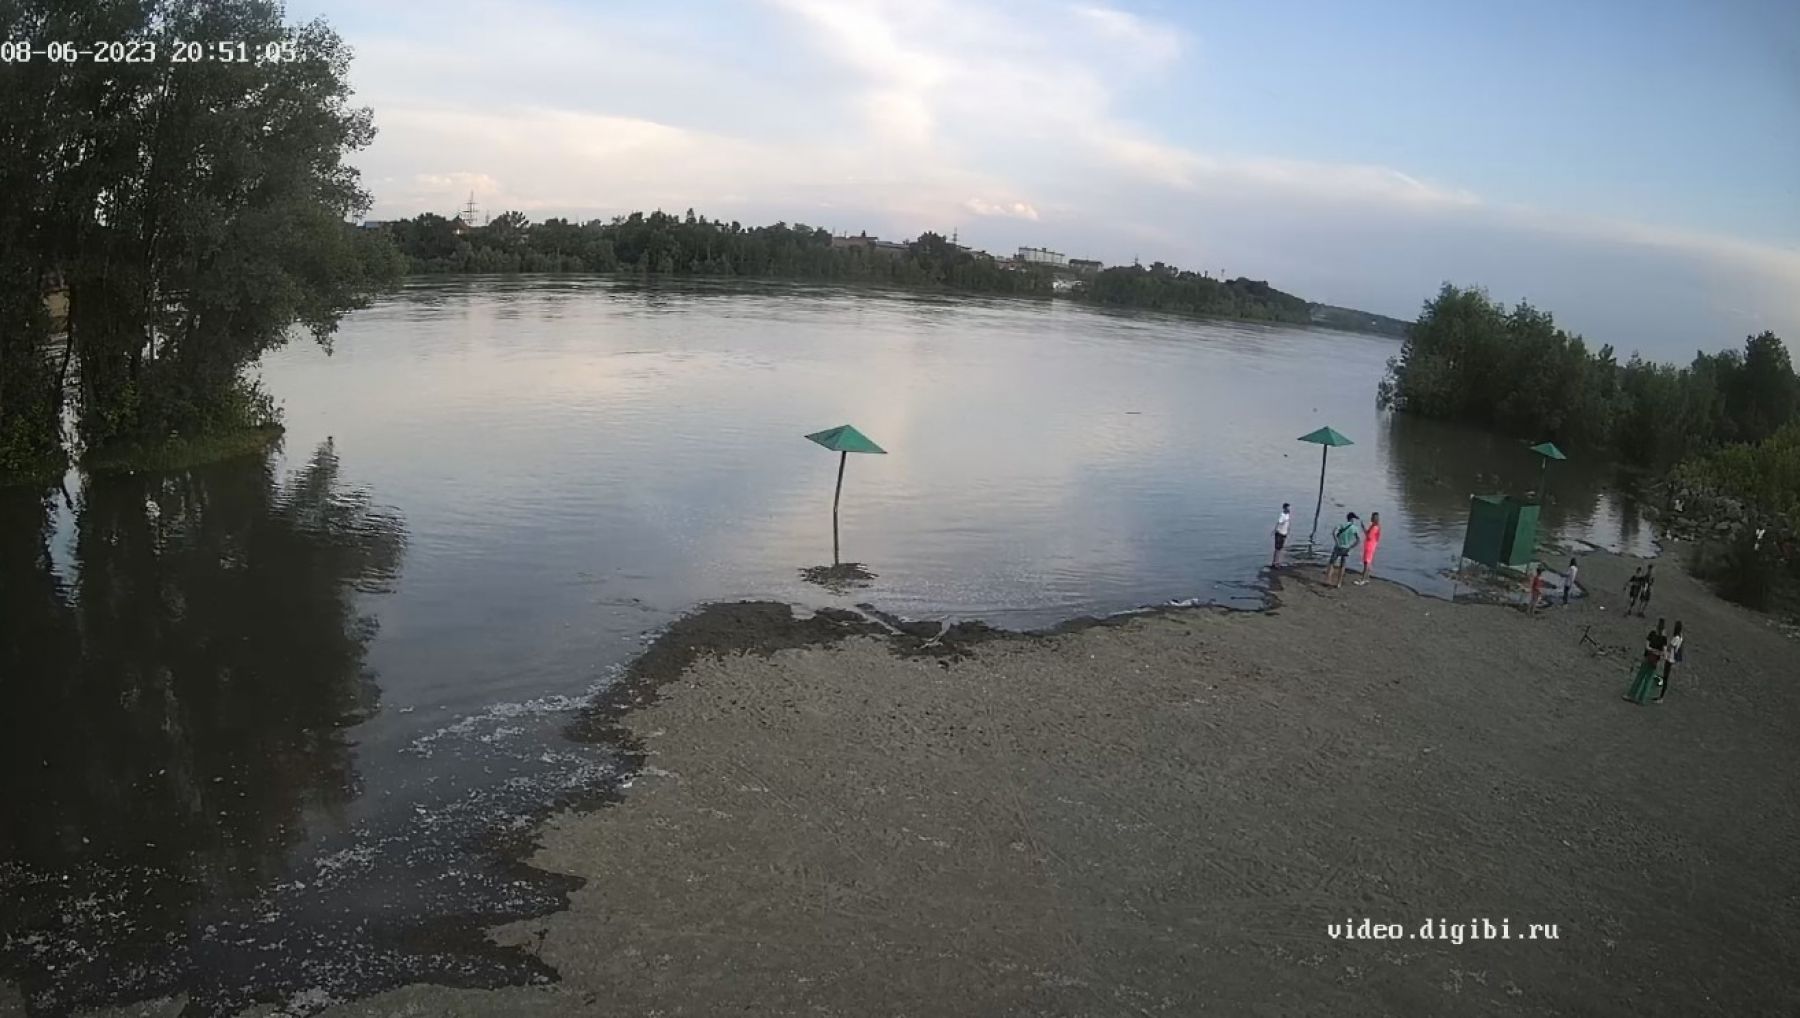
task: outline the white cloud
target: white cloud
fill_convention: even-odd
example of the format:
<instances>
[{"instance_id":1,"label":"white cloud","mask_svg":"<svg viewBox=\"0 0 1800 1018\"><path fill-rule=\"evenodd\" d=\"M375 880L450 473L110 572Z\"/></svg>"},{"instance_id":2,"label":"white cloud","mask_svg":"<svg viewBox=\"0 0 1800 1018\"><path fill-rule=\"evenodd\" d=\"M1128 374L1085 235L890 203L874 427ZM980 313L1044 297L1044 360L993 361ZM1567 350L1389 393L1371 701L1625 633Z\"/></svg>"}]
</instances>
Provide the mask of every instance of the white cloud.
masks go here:
<instances>
[{"instance_id":1,"label":"white cloud","mask_svg":"<svg viewBox=\"0 0 1800 1018\"><path fill-rule=\"evenodd\" d=\"M1125 44L1136 58L1160 64L1172 61L1179 56L1183 48L1181 36L1170 27L1155 24L1128 12L1100 5L1076 5L1072 9L1076 17L1099 32L1103 37Z\"/></svg>"},{"instance_id":2,"label":"white cloud","mask_svg":"<svg viewBox=\"0 0 1800 1018\"><path fill-rule=\"evenodd\" d=\"M497 30L473 46L439 10L395 8L406 25L357 43L356 79L362 99L375 107L381 135L362 161L376 195L376 217L455 209L473 188L484 209L517 208L536 215L601 215L649 207L903 235L962 226L964 239L998 250L1034 243L1119 263L1135 256L1252 275L1313 298L1405 314L1446 279L1487 284L1499 297L1531 297L1587 330L1627 345L1699 331L1712 317L1800 334L1800 251L1728 238L1494 204L1449 182L1423 180L1403 168L1225 153L1174 141L1127 116L1137 89L1154 87L1193 50L1177 30L1118 7L1054 0L770 0L735 11L755 23L755 39L711 38L675 10L659 25L546 4L502 8L464 0L467 10L495 25L531 25L530 32Z\"/></svg>"},{"instance_id":3,"label":"white cloud","mask_svg":"<svg viewBox=\"0 0 1800 1018\"><path fill-rule=\"evenodd\" d=\"M1038 210L1028 203L1016 201L1012 202L995 203L979 198L971 198L964 202L963 207L978 216L991 217L1009 217L1035 221L1039 219Z\"/></svg>"}]
</instances>

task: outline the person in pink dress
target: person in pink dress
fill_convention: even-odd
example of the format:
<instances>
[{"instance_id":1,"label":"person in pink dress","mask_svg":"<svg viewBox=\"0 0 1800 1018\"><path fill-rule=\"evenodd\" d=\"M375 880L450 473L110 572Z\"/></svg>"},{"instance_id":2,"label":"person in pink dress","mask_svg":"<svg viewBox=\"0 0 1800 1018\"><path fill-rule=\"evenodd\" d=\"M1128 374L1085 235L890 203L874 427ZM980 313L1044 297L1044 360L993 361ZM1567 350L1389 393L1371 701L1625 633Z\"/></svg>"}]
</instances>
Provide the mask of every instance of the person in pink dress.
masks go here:
<instances>
[{"instance_id":1,"label":"person in pink dress","mask_svg":"<svg viewBox=\"0 0 1800 1018\"><path fill-rule=\"evenodd\" d=\"M1364 533L1362 556L1362 576L1356 581L1356 585L1365 585L1368 581L1381 536L1380 512L1373 512Z\"/></svg>"}]
</instances>

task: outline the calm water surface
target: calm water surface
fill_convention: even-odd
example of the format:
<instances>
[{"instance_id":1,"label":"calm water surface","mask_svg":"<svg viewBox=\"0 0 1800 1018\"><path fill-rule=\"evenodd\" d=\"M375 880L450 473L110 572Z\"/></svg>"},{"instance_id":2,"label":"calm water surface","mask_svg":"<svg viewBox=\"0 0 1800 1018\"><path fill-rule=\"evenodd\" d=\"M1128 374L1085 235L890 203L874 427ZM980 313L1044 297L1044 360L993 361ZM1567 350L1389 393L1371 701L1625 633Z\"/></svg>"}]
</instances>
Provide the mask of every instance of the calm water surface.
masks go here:
<instances>
[{"instance_id":1,"label":"calm water surface","mask_svg":"<svg viewBox=\"0 0 1800 1018\"><path fill-rule=\"evenodd\" d=\"M1384 516L1380 573L1445 596L1470 493L1530 489L1538 467L1521 443L1376 413L1374 391L1395 342L1331 332L1096 313L1061 303L975 300L795 287L636 286L596 280L488 279L421 285L345 321L332 354L298 343L264 363L265 384L286 406L289 431L279 456L171 475L69 482L67 498L0 494L0 684L11 718L0 848L0 974L43 1015L180 992L210 1015L263 998L312 1009L326 1000L420 979L472 986L552 977L530 955L486 946L479 927L553 909L569 885L531 876L485 846L614 774L611 751L563 737L571 711L637 653L649 633L700 601L767 597L809 606L869 603L907 617L976 617L1015 629L1179 599L1254 601L1278 504L1294 503L1297 541L1311 528L1320 454L1294 437L1328 423L1357 442L1331 455L1322 532L1348 508ZM1546 539L1649 552L1650 534L1601 466L1569 461L1552 469ZM830 511L837 459L800 436L852 422L890 452L849 459L842 506L842 555L876 574L864 588L833 592L804 582L800 569L832 562Z\"/></svg>"}]
</instances>

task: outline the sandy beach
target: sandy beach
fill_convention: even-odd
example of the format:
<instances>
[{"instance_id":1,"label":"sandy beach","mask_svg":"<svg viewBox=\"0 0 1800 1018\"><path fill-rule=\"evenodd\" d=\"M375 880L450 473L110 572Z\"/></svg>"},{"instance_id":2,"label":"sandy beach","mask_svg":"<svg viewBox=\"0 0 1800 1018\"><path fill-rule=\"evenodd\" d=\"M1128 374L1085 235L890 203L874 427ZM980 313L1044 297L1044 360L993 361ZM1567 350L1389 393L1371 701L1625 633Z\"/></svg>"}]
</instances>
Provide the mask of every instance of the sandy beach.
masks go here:
<instances>
[{"instance_id":1,"label":"sandy beach","mask_svg":"<svg viewBox=\"0 0 1800 1018\"><path fill-rule=\"evenodd\" d=\"M411 987L330 1009L329 1015L1768 1015L1800 1013L1800 696L1794 637L1770 620L1719 601L1664 557L1650 621L1622 617L1628 559L1592 554L1583 563L1593 597L1531 618L1515 608L1429 599L1388 583L1324 590L1312 566L1283 570L1270 611L1182 609L1044 635L893 633L847 615L794 620L783 605L714 606L669 634L589 723L616 727L640 746L643 766L615 805L550 821L531 864L584 879L567 911L493 932L497 941L536 953L561 975L554 985L494 990ZM1687 622L1688 651L1666 703L1644 708L1620 701L1643 633L1658 615ZM1398 924L1407 939L1343 939L1333 925ZM1488 922L1512 939L1481 939Z\"/></svg>"}]
</instances>

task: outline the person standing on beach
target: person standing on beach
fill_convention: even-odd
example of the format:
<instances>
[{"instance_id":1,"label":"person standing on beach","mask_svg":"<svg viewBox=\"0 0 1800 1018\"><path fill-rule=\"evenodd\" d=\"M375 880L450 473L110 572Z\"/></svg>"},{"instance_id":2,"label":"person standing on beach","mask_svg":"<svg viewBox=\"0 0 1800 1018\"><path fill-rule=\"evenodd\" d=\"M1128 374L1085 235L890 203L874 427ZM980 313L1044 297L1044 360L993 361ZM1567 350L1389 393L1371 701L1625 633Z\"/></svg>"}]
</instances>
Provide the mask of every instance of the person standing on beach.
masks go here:
<instances>
[{"instance_id":1,"label":"person standing on beach","mask_svg":"<svg viewBox=\"0 0 1800 1018\"><path fill-rule=\"evenodd\" d=\"M1362 560L1363 565L1362 574L1356 585L1366 585L1381 536L1380 512L1372 512L1369 524L1364 533Z\"/></svg>"},{"instance_id":2,"label":"person standing on beach","mask_svg":"<svg viewBox=\"0 0 1800 1018\"><path fill-rule=\"evenodd\" d=\"M1684 641L1682 621L1677 620L1663 652L1662 673L1653 702L1660 702L1666 695L1673 666L1682 660L1682 648Z\"/></svg>"},{"instance_id":3,"label":"person standing on beach","mask_svg":"<svg viewBox=\"0 0 1800 1018\"><path fill-rule=\"evenodd\" d=\"M1562 601L1565 606L1569 604L1572 591L1576 586L1579 569L1578 561L1572 557L1570 561L1565 575L1562 596Z\"/></svg>"},{"instance_id":4,"label":"person standing on beach","mask_svg":"<svg viewBox=\"0 0 1800 1018\"><path fill-rule=\"evenodd\" d=\"M1638 605L1638 614L1640 618L1645 617L1647 607L1651 600L1655 580L1654 569L1654 563L1646 566L1641 589L1641 595Z\"/></svg>"},{"instance_id":5,"label":"person standing on beach","mask_svg":"<svg viewBox=\"0 0 1800 1018\"><path fill-rule=\"evenodd\" d=\"M1326 579L1327 585L1335 588L1341 586L1350 551L1362 537L1360 521L1356 513L1348 512L1345 521L1333 530L1333 549L1328 560Z\"/></svg>"},{"instance_id":6,"label":"person standing on beach","mask_svg":"<svg viewBox=\"0 0 1800 1018\"><path fill-rule=\"evenodd\" d=\"M1273 539L1274 549L1271 561L1271 568L1279 568L1282 553L1290 530L1291 518L1290 504L1283 502L1273 530Z\"/></svg>"},{"instance_id":7,"label":"person standing on beach","mask_svg":"<svg viewBox=\"0 0 1800 1018\"><path fill-rule=\"evenodd\" d=\"M1541 600L1543 585L1543 563L1534 563L1532 567L1529 588L1527 607L1527 615L1534 615Z\"/></svg>"},{"instance_id":8,"label":"person standing on beach","mask_svg":"<svg viewBox=\"0 0 1800 1018\"><path fill-rule=\"evenodd\" d=\"M1644 584L1644 569L1640 566L1634 572L1628 581L1627 591L1629 596L1628 605L1625 613L1628 617L1635 611L1639 600L1643 594Z\"/></svg>"},{"instance_id":9,"label":"person standing on beach","mask_svg":"<svg viewBox=\"0 0 1800 1018\"><path fill-rule=\"evenodd\" d=\"M1633 683L1623 698L1643 706L1657 680L1657 672L1667 645L1667 640L1664 634L1665 620L1659 619L1657 627L1648 633L1642 659L1635 675Z\"/></svg>"}]
</instances>

